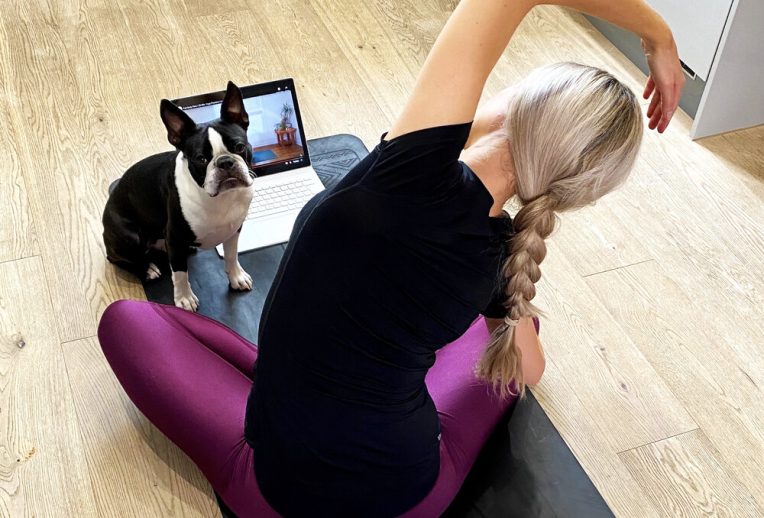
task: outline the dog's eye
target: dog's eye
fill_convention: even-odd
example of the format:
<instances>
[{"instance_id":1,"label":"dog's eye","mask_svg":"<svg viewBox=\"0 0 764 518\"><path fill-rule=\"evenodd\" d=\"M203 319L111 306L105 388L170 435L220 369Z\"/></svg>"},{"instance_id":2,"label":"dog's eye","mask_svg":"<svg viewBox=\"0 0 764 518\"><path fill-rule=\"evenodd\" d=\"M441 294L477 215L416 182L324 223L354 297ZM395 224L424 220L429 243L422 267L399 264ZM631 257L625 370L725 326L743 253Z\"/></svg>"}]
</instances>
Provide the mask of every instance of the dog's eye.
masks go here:
<instances>
[{"instance_id":1,"label":"dog's eye","mask_svg":"<svg viewBox=\"0 0 764 518\"><path fill-rule=\"evenodd\" d=\"M236 144L234 149L235 153L239 154L244 152L246 150L246 146L245 144L240 142Z\"/></svg>"},{"instance_id":2,"label":"dog's eye","mask_svg":"<svg viewBox=\"0 0 764 518\"><path fill-rule=\"evenodd\" d=\"M202 155L200 154L198 155L196 155L195 160L200 163L204 165L205 165L208 163L208 159Z\"/></svg>"}]
</instances>

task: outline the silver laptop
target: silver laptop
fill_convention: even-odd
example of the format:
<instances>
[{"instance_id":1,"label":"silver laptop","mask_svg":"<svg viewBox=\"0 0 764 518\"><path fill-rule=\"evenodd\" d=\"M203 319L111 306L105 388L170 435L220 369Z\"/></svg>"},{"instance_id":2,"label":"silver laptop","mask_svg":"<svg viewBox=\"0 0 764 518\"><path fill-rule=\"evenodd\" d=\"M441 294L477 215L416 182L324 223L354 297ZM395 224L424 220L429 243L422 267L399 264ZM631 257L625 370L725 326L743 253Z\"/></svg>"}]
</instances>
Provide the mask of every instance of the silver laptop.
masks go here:
<instances>
[{"instance_id":1,"label":"silver laptop","mask_svg":"<svg viewBox=\"0 0 764 518\"><path fill-rule=\"evenodd\" d=\"M241 88L245 107L249 116L248 139L253 151L251 167L258 177L254 180L254 197L240 235L238 248L240 252L269 246L287 241L294 225L297 215L309 199L325 188L311 165L293 79L290 78ZM172 101L181 108L197 123L204 123L217 118L226 91L221 91ZM222 257L223 250L220 244L216 249Z\"/></svg>"}]
</instances>

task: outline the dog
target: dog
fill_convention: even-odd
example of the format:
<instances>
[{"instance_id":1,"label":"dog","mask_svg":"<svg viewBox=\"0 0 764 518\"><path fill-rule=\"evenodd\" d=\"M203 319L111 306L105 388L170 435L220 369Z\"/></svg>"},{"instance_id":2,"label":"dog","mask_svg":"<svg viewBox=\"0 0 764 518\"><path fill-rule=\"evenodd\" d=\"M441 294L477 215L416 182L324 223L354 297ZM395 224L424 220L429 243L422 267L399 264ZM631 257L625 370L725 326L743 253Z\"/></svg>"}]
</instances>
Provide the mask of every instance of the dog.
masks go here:
<instances>
[{"instance_id":1,"label":"dog","mask_svg":"<svg viewBox=\"0 0 764 518\"><path fill-rule=\"evenodd\" d=\"M252 278L238 263L238 237L252 201L254 172L250 168L252 149L246 136L249 120L240 89L229 81L218 120L198 125L178 107L165 98L160 102L160 116L167 130L168 140L177 150L153 155L136 163L126 171L109 196L103 215L103 236L108 261L146 279L157 279L162 271L152 259L154 249L167 252L173 283L175 305L190 311L197 311L199 301L191 287L188 276L188 256L198 248L207 249L223 244L225 269L231 287L236 290L252 290Z\"/></svg>"}]
</instances>

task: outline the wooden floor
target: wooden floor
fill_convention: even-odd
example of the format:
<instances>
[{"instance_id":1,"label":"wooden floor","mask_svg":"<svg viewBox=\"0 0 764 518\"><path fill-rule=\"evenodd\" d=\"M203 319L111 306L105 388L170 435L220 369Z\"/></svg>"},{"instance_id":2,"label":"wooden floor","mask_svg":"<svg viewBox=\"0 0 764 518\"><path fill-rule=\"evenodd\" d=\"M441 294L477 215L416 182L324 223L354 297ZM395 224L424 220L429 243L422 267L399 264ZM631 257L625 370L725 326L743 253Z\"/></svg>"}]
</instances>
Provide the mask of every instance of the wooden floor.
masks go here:
<instances>
[{"instance_id":1,"label":"wooden floor","mask_svg":"<svg viewBox=\"0 0 764 518\"><path fill-rule=\"evenodd\" d=\"M229 79L243 85L292 75L296 80L308 137L352 132L372 147L399 110L436 35L455 2L446 0L357 2L350 0L5 0L0 3L0 437L0 516L216 516L210 488L189 460L144 420L123 394L100 352L95 335L99 314L116 298L142 298L140 285L105 262L100 220L108 184L135 160L169 147L158 114L159 100L221 89ZM764 514L764 127L693 142L687 136L692 120L680 112L666 135L648 134L635 175L621 191L578 213L564 216L543 266L539 302L549 312L542 325L549 367L535 394L613 511L620 517L720 515L738 517ZM645 78L580 16L557 8L540 8L527 19L489 81L488 95L539 65L559 60L575 60L608 68L639 92Z\"/></svg>"}]
</instances>

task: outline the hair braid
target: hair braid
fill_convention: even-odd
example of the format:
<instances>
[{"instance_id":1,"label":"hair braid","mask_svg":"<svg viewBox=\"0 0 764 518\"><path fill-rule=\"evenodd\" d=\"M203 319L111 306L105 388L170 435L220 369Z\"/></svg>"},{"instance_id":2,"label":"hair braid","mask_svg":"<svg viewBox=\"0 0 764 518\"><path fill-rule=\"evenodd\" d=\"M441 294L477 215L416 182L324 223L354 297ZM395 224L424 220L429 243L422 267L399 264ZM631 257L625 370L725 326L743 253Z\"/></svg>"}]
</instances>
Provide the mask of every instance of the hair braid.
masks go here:
<instances>
[{"instance_id":1,"label":"hair braid","mask_svg":"<svg viewBox=\"0 0 764 518\"><path fill-rule=\"evenodd\" d=\"M635 162L642 138L643 124L639 103L633 93L613 76L602 70L573 63L547 65L534 71L516 87L510 97L504 126L511 155L516 196L523 205L514 220L515 234L508 244L508 258L501 269L506 285L506 323L496 329L478 365L478 375L489 382L504 396L512 392L523 395L525 387L523 379L520 349L515 344L515 327L521 317L537 316L539 311L531 302L536 293L535 283L541 276L539 266L546 254L545 238L554 230L556 213L584 207L615 189L625 181ZM514 388L508 385L514 379Z\"/></svg>"},{"instance_id":2,"label":"hair braid","mask_svg":"<svg viewBox=\"0 0 764 518\"><path fill-rule=\"evenodd\" d=\"M478 375L493 385L503 397L512 394L523 395L525 390L521 365L522 357L520 349L516 346L514 329L520 318L538 316L539 310L530 302L536 295L535 283L541 278L540 264L546 256L545 240L555 228L557 202L551 194L544 194L524 204L513 220L515 233L508 243L508 256L502 267L502 275L508 281L506 285L506 300L507 316L504 324L496 329L478 365ZM515 391L506 383L513 378L515 382Z\"/></svg>"}]
</instances>

